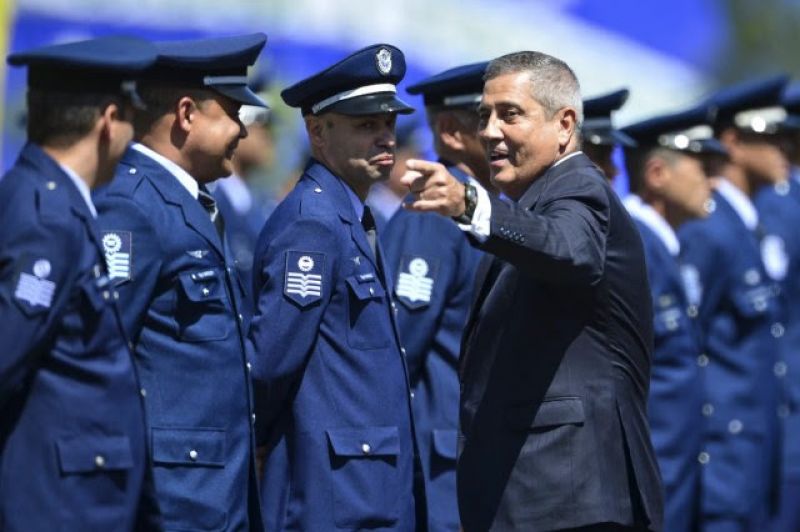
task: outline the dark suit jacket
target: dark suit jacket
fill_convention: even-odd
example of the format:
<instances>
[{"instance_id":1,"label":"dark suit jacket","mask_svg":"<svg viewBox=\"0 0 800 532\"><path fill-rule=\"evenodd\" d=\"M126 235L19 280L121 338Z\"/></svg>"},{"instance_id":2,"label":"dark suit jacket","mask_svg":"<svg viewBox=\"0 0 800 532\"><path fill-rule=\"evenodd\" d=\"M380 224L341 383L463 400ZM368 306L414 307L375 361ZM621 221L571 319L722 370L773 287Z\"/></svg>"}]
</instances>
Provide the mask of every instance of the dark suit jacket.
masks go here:
<instances>
[{"instance_id":1,"label":"dark suit jacket","mask_svg":"<svg viewBox=\"0 0 800 532\"><path fill-rule=\"evenodd\" d=\"M492 197L491 234L479 247L489 253L478 272L476 299L465 331L461 362L462 395L461 399L458 476L459 507L464 530L552 530L608 522L646 525L655 531L661 527L662 503L660 480L646 420L646 405L653 338L652 306L641 239L634 224L600 172L581 153L552 168L534 182L518 202L512 205Z\"/></svg>"}]
</instances>

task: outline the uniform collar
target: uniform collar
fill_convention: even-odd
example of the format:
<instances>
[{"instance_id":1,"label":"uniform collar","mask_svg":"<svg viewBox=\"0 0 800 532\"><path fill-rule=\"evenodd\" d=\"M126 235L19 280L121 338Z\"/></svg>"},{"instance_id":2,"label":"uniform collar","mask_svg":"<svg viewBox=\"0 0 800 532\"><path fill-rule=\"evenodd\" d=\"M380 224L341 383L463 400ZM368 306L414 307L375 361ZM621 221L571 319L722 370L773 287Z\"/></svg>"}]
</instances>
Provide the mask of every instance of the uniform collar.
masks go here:
<instances>
[{"instance_id":1,"label":"uniform collar","mask_svg":"<svg viewBox=\"0 0 800 532\"><path fill-rule=\"evenodd\" d=\"M196 201L198 198L199 190L199 186L196 180L187 172L177 164L160 154L140 143L132 143L131 148L155 161L163 167L178 180L181 184L191 195Z\"/></svg>"},{"instance_id":2,"label":"uniform collar","mask_svg":"<svg viewBox=\"0 0 800 532\"><path fill-rule=\"evenodd\" d=\"M657 211L647 204L636 194L632 194L623 199L623 203L630 214L651 229L659 238L672 256L678 256L680 252L680 243L673 228L667 222Z\"/></svg>"},{"instance_id":3,"label":"uniform collar","mask_svg":"<svg viewBox=\"0 0 800 532\"><path fill-rule=\"evenodd\" d=\"M360 222L362 219L364 211L364 204L349 185L347 185L342 179L338 179L339 183L344 189L347 194L357 218Z\"/></svg>"},{"instance_id":4,"label":"uniform collar","mask_svg":"<svg viewBox=\"0 0 800 532\"><path fill-rule=\"evenodd\" d=\"M740 218L746 227L751 231L756 229L759 221L757 212L750 198L737 188L725 178L721 177L717 182L716 190L730 205Z\"/></svg>"},{"instance_id":5,"label":"uniform collar","mask_svg":"<svg viewBox=\"0 0 800 532\"><path fill-rule=\"evenodd\" d=\"M91 192L88 186L82 178L69 167L56 161L61 169L69 178L73 183L84 200L90 212L95 220L97 217L97 212L91 198Z\"/></svg>"}]
</instances>

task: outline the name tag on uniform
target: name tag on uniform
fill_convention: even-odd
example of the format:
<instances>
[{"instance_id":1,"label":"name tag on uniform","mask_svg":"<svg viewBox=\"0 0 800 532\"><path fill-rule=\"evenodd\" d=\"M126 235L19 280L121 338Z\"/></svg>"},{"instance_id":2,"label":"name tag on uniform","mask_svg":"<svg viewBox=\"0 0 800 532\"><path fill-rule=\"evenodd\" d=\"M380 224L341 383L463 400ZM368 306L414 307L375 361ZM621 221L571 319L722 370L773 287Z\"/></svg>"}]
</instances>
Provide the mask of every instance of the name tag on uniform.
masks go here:
<instances>
[{"instance_id":1,"label":"name tag on uniform","mask_svg":"<svg viewBox=\"0 0 800 532\"><path fill-rule=\"evenodd\" d=\"M304 307L321 300L324 291L323 278L325 257L323 253L298 251L287 251L284 288L284 295L291 300Z\"/></svg>"}]
</instances>

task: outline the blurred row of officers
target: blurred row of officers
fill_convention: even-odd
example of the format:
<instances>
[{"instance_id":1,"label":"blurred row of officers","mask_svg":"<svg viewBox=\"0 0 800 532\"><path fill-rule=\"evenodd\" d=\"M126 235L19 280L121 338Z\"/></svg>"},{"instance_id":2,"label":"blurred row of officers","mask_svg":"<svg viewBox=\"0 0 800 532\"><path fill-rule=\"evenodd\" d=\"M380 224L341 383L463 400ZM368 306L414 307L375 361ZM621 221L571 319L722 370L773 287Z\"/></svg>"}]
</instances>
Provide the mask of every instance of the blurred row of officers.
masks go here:
<instances>
[{"instance_id":1,"label":"blurred row of officers","mask_svg":"<svg viewBox=\"0 0 800 532\"><path fill-rule=\"evenodd\" d=\"M555 57L523 51L447 70L407 89L422 96L439 163L410 159L398 173L397 115L414 112L396 93L406 69L402 52L388 43L369 46L281 92L285 103L302 111L312 157L295 187L265 220L236 175L214 191L208 185L237 171L240 144L258 133L266 105L247 85L247 72L267 40L259 35L155 43L134 38L106 37L11 54L9 64L28 67L28 142L0 188L0 531L99 530L365 530L800 531L800 183L790 166L800 154L800 99L782 75L726 88L689 109L617 129L611 116L628 98L625 90L584 101L572 69ZM610 155L621 145L632 194L620 201L607 183L617 173Z\"/></svg>"}]
</instances>

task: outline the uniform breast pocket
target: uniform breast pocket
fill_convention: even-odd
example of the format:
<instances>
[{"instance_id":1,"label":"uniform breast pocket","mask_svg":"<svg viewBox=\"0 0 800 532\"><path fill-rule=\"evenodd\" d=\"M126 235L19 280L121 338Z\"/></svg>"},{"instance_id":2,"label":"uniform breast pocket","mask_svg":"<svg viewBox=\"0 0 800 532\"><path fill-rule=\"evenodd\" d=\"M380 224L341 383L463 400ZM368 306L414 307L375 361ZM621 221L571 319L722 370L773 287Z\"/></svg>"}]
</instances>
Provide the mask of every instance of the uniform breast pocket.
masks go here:
<instances>
[{"instance_id":1,"label":"uniform breast pocket","mask_svg":"<svg viewBox=\"0 0 800 532\"><path fill-rule=\"evenodd\" d=\"M657 338L665 338L677 333L686 326L685 321L686 319L685 312L680 306L673 306L668 308L660 308L655 310L654 315L654 333Z\"/></svg>"},{"instance_id":2,"label":"uniform breast pocket","mask_svg":"<svg viewBox=\"0 0 800 532\"><path fill-rule=\"evenodd\" d=\"M400 480L397 467L398 456L400 452L399 434L397 427L368 427L366 428L336 429L326 431L330 446L332 485L334 500L334 518L337 526L352 529L373 528L379 526L389 526L397 520L399 514L398 503L402 498L398 484Z\"/></svg>"},{"instance_id":3,"label":"uniform breast pocket","mask_svg":"<svg viewBox=\"0 0 800 532\"><path fill-rule=\"evenodd\" d=\"M769 312L773 303L774 294L771 286L765 285L757 285L759 286L738 287L733 291L732 298L733 306L737 315L746 320L757 320Z\"/></svg>"},{"instance_id":4,"label":"uniform breast pocket","mask_svg":"<svg viewBox=\"0 0 800 532\"><path fill-rule=\"evenodd\" d=\"M391 331L387 331L382 324L388 317L387 300L385 290L373 275L348 276L346 281L349 288L347 340L349 345L356 349L376 349L388 347L391 337Z\"/></svg>"},{"instance_id":5,"label":"uniform breast pocket","mask_svg":"<svg viewBox=\"0 0 800 532\"><path fill-rule=\"evenodd\" d=\"M183 273L179 275L180 287L176 313L180 338L188 342L203 342L223 339L228 337L234 325L233 315L225 288L224 279L219 269L210 269Z\"/></svg>"}]
</instances>

